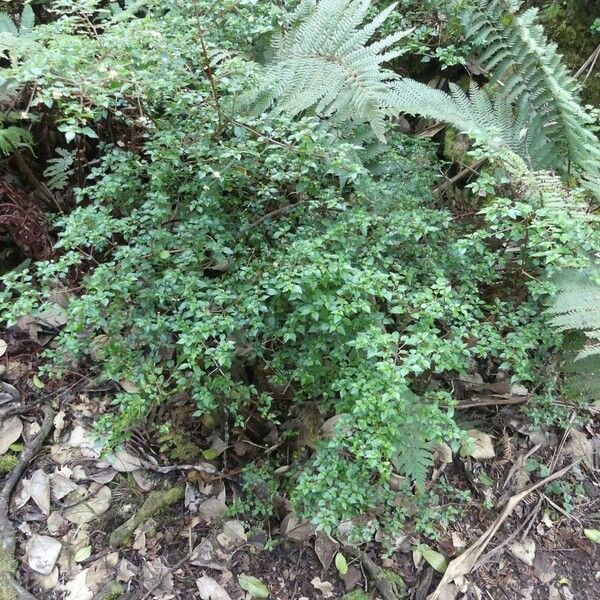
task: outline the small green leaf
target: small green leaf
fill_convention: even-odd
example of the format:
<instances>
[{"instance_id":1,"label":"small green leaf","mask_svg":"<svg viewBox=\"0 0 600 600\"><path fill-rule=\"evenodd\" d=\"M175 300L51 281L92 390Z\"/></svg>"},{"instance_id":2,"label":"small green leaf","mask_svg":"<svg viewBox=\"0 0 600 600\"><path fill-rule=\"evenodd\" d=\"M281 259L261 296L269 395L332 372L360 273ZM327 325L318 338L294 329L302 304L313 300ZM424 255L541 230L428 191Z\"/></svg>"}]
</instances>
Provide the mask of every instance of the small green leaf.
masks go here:
<instances>
[{"instance_id":1,"label":"small green leaf","mask_svg":"<svg viewBox=\"0 0 600 600\"><path fill-rule=\"evenodd\" d=\"M91 555L92 551L92 547L90 546L86 546L82 548L81 548L75 553L74 557L74 561L77 563L82 562L88 559Z\"/></svg>"},{"instance_id":2,"label":"small green leaf","mask_svg":"<svg viewBox=\"0 0 600 600\"><path fill-rule=\"evenodd\" d=\"M37 375L33 375L32 380L32 382L35 387L39 389L42 389L46 386L45 385L40 379Z\"/></svg>"},{"instance_id":3,"label":"small green leaf","mask_svg":"<svg viewBox=\"0 0 600 600\"><path fill-rule=\"evenodd\" d=\"M591 541L597 544L600 544L600 530L592 529L584 529L584 533L585 537L589 539Z\"/></svg>"},{"instance_id":4,"label":"small green leaf","mask_svg":"<svg viewBox=\"0 0 600 600\"><path fill-rule=\"evenodd\" d=\"M218 455L218 451L213 448L208 448L210 449L203 450L202 455L203 453L204 458L208 460L214 460Z\"/></svg>"},{"instance_id":5,"label":"small green leaf","mask_svg":"<svg viewBox=\"0 0 600 600\"><path fill-rule=\"evenodd\" d=\"M494 485L495 481L490 476L485 473L481 472L478 476L479 481L484 485L490 487Z\"/></svg>"},{"instance_id":6,"label":"small green leaf","mask_svg":"<svg viewBox=\"0 0 600 600\"><path fill-rule=\"evenodd\" d=\"M347 574L348 570L348 565L346 559L342 553L338 552L335 557L335 565L339 573L343 576Z\"/></svg>"},{"instance_id":7,"label":"small green leaf","mask_svg":"<svg viewBox=\"0 0 600 600\"><path fill-rule=\"evenodd\" d=\"M169 251L167 250L162 250L159 255L160 258L164 260L167 260L170 256L171 255Z\"/></svg>"},{"instance_id":8,"label":"small green leaf","mask_svg":"<svg viewBox=\"0 0 600 600\"><path fill-rule=\"evenodd\" d=\"M80 132L84 134L86 136L94 139L98 139L98 136L95 131L91 128L87 126L85 126L80 129Z\"/></svg>"},{"instance_id":9,"label":"small green leaf","mask_svg":"<svg viewBox=\"0 0 600 600\"><path fill-rule=\"evenodd\" d=\"M446 570L448 565L446 558L440 553L434 550L425 544L419 545L418 550L429 565L439 572L443 574Z\"/></svg>"},{"instance_id":10,"label":"small green leaf","mask_svg":"<svg viewBox=\"0 0 600 600\"><path fill-rule=\"evenodd\" d=\"M241 574L238 578L238 582L241 588L250 594L253 598L269 598L269 591L267 587L257 578L249 575Z\"/></svg>"}]
</instances>

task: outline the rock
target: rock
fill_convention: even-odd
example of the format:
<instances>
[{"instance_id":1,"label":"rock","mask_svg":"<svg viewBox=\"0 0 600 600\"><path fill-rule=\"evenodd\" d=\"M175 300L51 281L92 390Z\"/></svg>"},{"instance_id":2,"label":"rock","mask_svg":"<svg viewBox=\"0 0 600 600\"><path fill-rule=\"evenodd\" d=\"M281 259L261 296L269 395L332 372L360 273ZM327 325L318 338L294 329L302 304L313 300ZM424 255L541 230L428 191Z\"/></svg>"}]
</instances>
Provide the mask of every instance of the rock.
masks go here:
<instances>
[{"instance_id":1,"label":"rock","mask_svg":"<svg viewBox=\"0 0 600 600\"><path fill-rule=\"evenodd\" d=\"M30 538L26 545L26 552L27 562L31 569L40 574L46 576L51 574L56 564L62 548L62 544L57 540L49 536L41 535L35 535Z\"/></svg>"}]
</instances>

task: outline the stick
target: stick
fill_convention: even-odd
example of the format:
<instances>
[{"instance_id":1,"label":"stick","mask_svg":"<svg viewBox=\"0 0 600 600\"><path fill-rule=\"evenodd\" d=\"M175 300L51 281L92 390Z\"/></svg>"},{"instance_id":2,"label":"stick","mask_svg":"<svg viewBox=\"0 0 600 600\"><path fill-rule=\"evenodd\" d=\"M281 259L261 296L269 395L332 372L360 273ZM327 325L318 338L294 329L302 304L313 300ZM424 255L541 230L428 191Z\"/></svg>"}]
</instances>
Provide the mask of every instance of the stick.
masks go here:
<instances>
[{"instance_id":1,"label":"stick","mask_svg":"<svg viewBox=\"0 0 600 600\"><path fill-rule=\"evenodd\" d=\"M347 550L359 559L367 572L373 580L375 586L384 600L399 600L399 598L394 591L392 583L386 578L381 568L364 552L356 548L349 546L344 546Z\"/></svg>"},{"instance_id":2,"label":"stick","mask_svg":"<svg viewBox=\"0 0 600 600\"><path fill-rule=\"evenodd\" d=\"M450 584L457 578L468 574L476 563L502 524L511 514L519 503L530 494L550 482L563 476L581 460L578 460L573 463L525 489L525 490L511 497L500 515L481 537L462 554L455 559L451 561L442 579L433 593L428 600L439 600L446 587Z\"/></svg>"},{"instance_id":3,"label":"stick","mask_svg":"<svg viewBox=\"0 0 600 600\"><path fill-rule=\"evenodd\" d=\"M23 452L17 465L7 476L0 494L0 586L7 590L9 599L22 600L36 600L34 596L22 587L16 578L16 564L15 560L16 536L14 527L8 516L10 499L15 487L20 480L29 463L39 452L45 439L51 431L55 414L56 413L47 405L44 409L44 419L39 432Z\"/></svg>"}]
</instances>

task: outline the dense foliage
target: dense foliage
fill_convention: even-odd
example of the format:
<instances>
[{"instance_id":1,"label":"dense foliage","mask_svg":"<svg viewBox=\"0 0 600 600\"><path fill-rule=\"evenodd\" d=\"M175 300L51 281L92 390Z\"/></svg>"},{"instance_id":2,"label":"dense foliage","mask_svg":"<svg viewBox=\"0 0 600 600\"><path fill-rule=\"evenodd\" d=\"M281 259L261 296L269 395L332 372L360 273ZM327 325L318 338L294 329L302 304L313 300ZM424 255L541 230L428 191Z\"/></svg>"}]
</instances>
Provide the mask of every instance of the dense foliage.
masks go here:
<instances>
[{"instance_id":1,"label":"dense foliage","mask_svg":"<svg viewBox=\"0 0 600 600\"><path fill-rule=\"evenodd\" d=\"M584 192L568 188L556 175L532 173L504 144L475 154L486 166L460 202L435 190L442 164L436 143L398 131L389 120L371 118L376 106L355 103L348 95L338 104L331 89L305 99L294 115L251 113L247 102L265 82L263 66L271 35L290 24L289 3L251 0L181 2L137 1L124 8L94 0L60 0L45 24L11 32L7 66L0 71L4 89L14 106L8 124L25 132L12 148L32 142L41 127L52 130L56 145L45 165L45 183L63 210L51 218L56 240L52 259L23 265L5 276L0 298L3 318L10 322L25 314L60 315L64 321L41 375L56 378L87 368L99 380L122 385L99 428L106 444L121 443L132 428L176 396L190 399L197 416L244 438L274 422L288 433L295 460L285 487L298 511L327 528L364 513L394 529L410 513L408 501L399 503L390 482L398 472L405 497L423 494L434 441L458 444L462 435L454 415L453 379L475 372L525 385L535 397L532 410L539 418L561 417L547 409L557 392L554 375L546 376L562 339L543 313L553 273L586 266L600 245ZM404 33L377 45L378 51L403 37L403 51L374 59L377 66L412 50L438 61L440 52L422 50L426 33L415 10L400 20ZM377 144L363 123L327 122L308 109L318 102L330 112L367 108L363 120L374 124L386 144ZM590 120L569 89L565 119L586 132L580 142L593 145ZM450 64L462 62L455 46L444 55ZM333 432L320 429L324 420L339 416ZM446 18L460 24L458 2ZM70 208L67 188L77 186Z\"/></svg>"}]
</instances>

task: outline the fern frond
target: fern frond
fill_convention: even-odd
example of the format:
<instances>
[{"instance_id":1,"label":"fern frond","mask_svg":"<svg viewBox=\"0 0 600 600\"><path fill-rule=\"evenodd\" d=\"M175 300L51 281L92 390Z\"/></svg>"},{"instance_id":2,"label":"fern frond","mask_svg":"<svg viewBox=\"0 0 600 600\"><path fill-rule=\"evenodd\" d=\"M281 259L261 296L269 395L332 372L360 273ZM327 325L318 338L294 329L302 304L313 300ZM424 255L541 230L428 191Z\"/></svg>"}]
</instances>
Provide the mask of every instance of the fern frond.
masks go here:
<instances>
[{"instance_id":1,"label":"fern frond","mask_svg":"<svg viewBox=\"0 0 600 600\"><path fill-rule=\"evenodd\" d=\"M290 31L274 44L276 55L274 61L267 66L263 84L257 94L257 106L263 110L277 103L277 110L292 115L311 109L324 116L338 116L369 123L381 140L384 134L384 120L390 81L397 77L393 72L382 68L382 64L400 54L400 50L393 50L392 46L410 31L400 31L374 43L368 43L378 28L390 15L396 5L392 4L369 23L361 27L370 5L370 0L303 0L294 15L294 22Z\"/></svg>"},{"instance_id":2,"label":"fern frond","mask_svg":"<svg viewBox=\"0 0 600 600\"><path fill-rule=\"evenodd\" d=\"M410 478L419 488L424 489L429 470L433 464L431 445L430 441L426 439L421 431L413 427L402 432L398 445L398 454L394 460L394 464L400 473ZM406 442L410 439L410 443Z\"/></svg>"},{"instance_id":3,"label":"fern frond","mask_svg":"<svg viewBox=\"0 0 600 600\"><path fill-rule=\"evenodd\" d=\"M537 20L537 9L533 8L520 12L523 2L519 0L478 0L475 9L465 13L464 22L467 37L481 49L480 61L483 67L503 86L499 94L507 102L524 107L535 126L531 131L533 147L542 148L547 138L553 144L555 157L561 157L565 168L569 161L581 177L588 174L593 177L600 175L600 143L590 127L594 121L578 101L579 85L569 74L558 53L556 45L548 42L543 29Z\"/></svg>"},{"instance_id":4,"label":"fern frond","mask_svg":"<svg viewBox=\"0 0 600 600\"><path fill-rule=\"evenodd\" d=\"M29 132L17 126L11 126L4 128L0 128L0 155L7 155L14 151L15 149L32 144L32 138Z\"/></svg>"},{"instance_id":5,"label":"fern frond","mask_svg":"<svg viewBox=\"0 0 600 600\"><path fill-rule=\"evenodd\" d=\"M34 27L35 23L35 15L33 10L30 4L25 4L22 11L19 22L19 34L21 35L26 34L32 31Z\"/></svg>"},{"instance_id":6,"label":"fern frond","mask_svg":"<svg viewBox=\"0 0 600 600\"><path fill-rule=\"evenodd\" d=\"M600 353L600 285L595 278L599 275L595 270L564 273L558 281L558 292L549 311L553 316L551 323L561 331L580 331L588 337L589 341L578 355L577 360Z\"/></svg>"}]
</instances>

